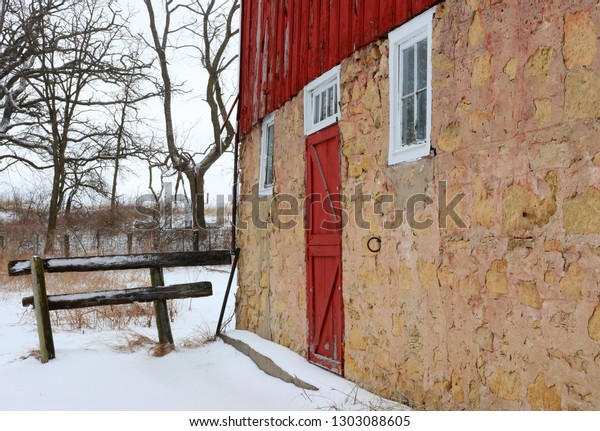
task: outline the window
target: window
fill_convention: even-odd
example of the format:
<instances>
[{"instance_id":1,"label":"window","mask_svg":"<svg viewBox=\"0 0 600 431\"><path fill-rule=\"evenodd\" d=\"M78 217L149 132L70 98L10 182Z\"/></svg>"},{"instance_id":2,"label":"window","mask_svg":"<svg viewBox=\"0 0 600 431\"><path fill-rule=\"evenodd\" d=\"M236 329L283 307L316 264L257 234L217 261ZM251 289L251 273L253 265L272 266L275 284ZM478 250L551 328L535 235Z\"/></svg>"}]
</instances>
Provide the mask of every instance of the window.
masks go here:
<instances>
[{"instance_id":1,"label":"window","mask_svg":"<svg viewBox=\"0 0 600 431\"><path fill-rule=\"evenodd\" d=\"M412 161L428 155L430 151L431 105L431 54L432 24L435 8L432 8L395 30L389 34L390 54L389 60L390 72L390 142L388 164Z\"/></svg>"},{"instance_id":2,"label":"window","mask_svg":"<svg viewBox=\"0 0 600 431\"><path fill-rule=\"evenodd\" d=\"M272 194L274 181L274 160L273 156L274 142L274 113L272 113L263 119L262 130L261 145L260 158L259 195L263 196Z\"/></svg>"},{"instance_id":3,"label":"window","mask_svg":"<svg viewBox=\"0 0 600 431\"><path fill-rule=\"evenodd\" d=\"M305 135L309 135L318 131L338 121L340 117L339 98L340 90L339 85L339 75L340 69L338 65L310 83L305 88L304 98L305 130Z\"/></svg>"}]
</instances>

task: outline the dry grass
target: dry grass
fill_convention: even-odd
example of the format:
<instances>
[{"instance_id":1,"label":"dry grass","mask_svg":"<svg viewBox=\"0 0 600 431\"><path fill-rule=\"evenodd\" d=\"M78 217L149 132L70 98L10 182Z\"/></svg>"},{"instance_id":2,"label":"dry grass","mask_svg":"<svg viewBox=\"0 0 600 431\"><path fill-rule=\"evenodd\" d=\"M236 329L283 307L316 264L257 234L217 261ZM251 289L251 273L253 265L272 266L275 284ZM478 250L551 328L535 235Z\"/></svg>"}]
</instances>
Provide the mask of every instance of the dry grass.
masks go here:
<instances>
[{"instance_id":1,"label":"dry grass","mask_svg":"<svg viewBox=\"0 0 600 431\"><path fill-rule=\"evenodd\" d=\"M133 303L135 304L117 305L55 311L51 312L51 322L53 327L65 330L76 330L123 329L131 325L144 326L148 327L152 326L154 318L154 311L152 303ZM48 295L59 294L82 293L104 290L112 290L146 286L150 286L149 272L144 270L133 270L132 271L50 274L46 274L46 282ZM23 297L31 295L31 276L9 277L2 273L0 280L2 291L20 293ZM168 306L171 319L178 314L181 305L180 301L168 301ZM26 314L26 319L35 320L33 313L30 308Z\"/></svg>"}]
</instances>

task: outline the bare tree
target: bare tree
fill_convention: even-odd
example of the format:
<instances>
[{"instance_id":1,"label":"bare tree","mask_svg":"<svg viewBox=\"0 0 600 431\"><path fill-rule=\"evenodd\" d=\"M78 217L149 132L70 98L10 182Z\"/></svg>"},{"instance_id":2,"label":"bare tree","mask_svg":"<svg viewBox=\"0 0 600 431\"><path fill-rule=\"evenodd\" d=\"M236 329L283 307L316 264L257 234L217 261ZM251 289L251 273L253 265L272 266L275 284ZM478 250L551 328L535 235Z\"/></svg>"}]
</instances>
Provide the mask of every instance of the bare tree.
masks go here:
<instances>
[{"instance_id":1,"label":"bare tree","mask_svg":"<svg viewBox=\"0 0 600 431\"><path fill-rule=\"evenodd\" d=\"M49 169L53 175L48 217L45 252L52 252L59 213L64 203L71 203L75 194L81 190L93 190L106 195L106 184L99 180L98 169L115 160L114 129L107 126L105 109L114 109L124 105L118 90L134 79L147 79L145 71L149 66L140 61L139 53L130 50L132 45L126 22L110 1L98 0L65 0L54 14L39 13L34 32L29 30L27 46L33 47L31 56L17 76L23 83L22 99L12 115L12 121L2 137L7 149L2 156L7 165L18 161L36 169ZM152 94L141 94L127 100L127 104L132 104L152 96ZM28 0L32 8L43 0ZM119 158L131 155L120 149Z\"/></svg>"},{"instance_id":2,"label":"bare tree","mask_svg":"<svg viewBox=\"0 0 600 431\"><path fill-rule=\"evenodd\" d=\"M172 0L163 0L163 27L158 29L157 18L152 0L144 0L149 18L152 40L150 44L156 53L163 83L163 108L165 121L166 143L172 168L184 175L189 183L194 224L202 230L207 229L204 214L204 178L206 173L219 157L229 149L235 137L235 130L228 112L224 79L225 74L238 56L231 54L228 48L232 40L239 32L234 21L240 6L239 0L195 0L189 4L177 3ZM175 137L172 112L173 87L167 58L169 49L177 49L169 42L173 35L182 31L187 31L199 38L198 45L185 45L185 47L196 49L202 65L208 74L205 102L209 105L212 130L212 143L201 152L194 154L177 144ZM192 14L194 19L186 24L172 28L174 15L179 10L185 10Z\"/></svg>"}]
</instances>

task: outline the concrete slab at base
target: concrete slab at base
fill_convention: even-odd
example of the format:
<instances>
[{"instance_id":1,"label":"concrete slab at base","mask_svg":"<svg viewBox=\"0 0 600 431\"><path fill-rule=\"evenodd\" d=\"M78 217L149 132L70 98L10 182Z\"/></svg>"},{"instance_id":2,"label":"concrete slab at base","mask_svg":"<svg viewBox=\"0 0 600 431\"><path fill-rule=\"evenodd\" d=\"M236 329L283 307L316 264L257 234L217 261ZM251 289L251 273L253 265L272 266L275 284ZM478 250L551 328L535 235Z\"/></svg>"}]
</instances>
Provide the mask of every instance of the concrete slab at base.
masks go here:
<instances>
[{"instance_id":1,"label":"concrete slab at base","mask_svg":"<svg viewBox=\"0 0 600 431\"><path fill-rule=\"evenodd\" d=\"M291 375L284 370L271 359L259 352L243 341L221 334L220 336L222 340L250 358L262 371L271 376L282 380L287 383L291 383L300 388L308 390L318 390L317 387L303 381L297 377Z\"/></svg>"}]
</instances>

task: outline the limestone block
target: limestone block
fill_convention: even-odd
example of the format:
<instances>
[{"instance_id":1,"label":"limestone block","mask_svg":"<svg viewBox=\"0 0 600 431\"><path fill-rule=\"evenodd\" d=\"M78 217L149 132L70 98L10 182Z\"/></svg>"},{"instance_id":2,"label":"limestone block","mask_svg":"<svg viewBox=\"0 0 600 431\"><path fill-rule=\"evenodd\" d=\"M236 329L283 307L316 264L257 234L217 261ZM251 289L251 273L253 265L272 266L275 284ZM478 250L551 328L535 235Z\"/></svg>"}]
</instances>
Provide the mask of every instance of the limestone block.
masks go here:
<instances>
[{"instance_id":1,"label":"limestone block","mask_svg":"<svg viewBox=\"0 0 600 431\"><path fill-rule=\"evenodd\" d=\"M494 335L492 331L487 328L483 327L479 327L475 332L474 338L478 346L483 350L489 351L493 351L493 345Z\"/></svg>"},{"instance_id":2,"label":"limestone block","mask_svg":"<svg viewBox=\"0 0 600 431\"><path fill-rule=\"evenodd\" d=\"M487 192L480 177L477 175L473 187L473 211L471 221L472 226L482 226L490 229L493 226L495 219L494 199Z\"/></svg>"},{"instance_id":3,"label":"limestone block","mask_svg":"<svg viewBox=\"0 0 600 431\"><path fill-rule=\"evenodd\" d=\"M551 217L556 211L556 202L552 199L541 199L531 191L518 184L514 184L505 189L503 193L503 213L502 228L504 232L508 233L521 230L527 230L532 229L535 225L542 226L548 223Z\"/></svg>"},{"instance_id":4,"label":"limestone block","mask_svg":"<svg viewBox=\"0 0 600 431\"><path fill-rule=\"evenodd\" d=\"M521 375L516 371L508 371L497 368L492 374L489 379L489 386L491 391L500 398L515 401L521 399Z\"/></svg>"},{"instance_id":5,"label":"limestone block","mask_svg":"<svg viewBox=\"0 0 600 431\"><path fill-rule=\"evenodd\" d=\"M368 338L364 336L362 331L357 323L350 328L349 338L349 345L350 349L355 350L362 351L366 350L368 343Z\"/></svg>"},{"instance_id":6,"label":"limestone block","mask_svg":"<svg viewBox=\"0 0 600 431\"><path fill-rule=\"evenodd\" d=\"M474 88L479 88L483 86L487 83L490 78L492 74L492 56L489 54L488 54L475 58L471 77L471 86Z\"/></svg>"},{"instance_id":7,"label":"limestone block","mask_svg":"<svg viewBox=\"0 0 600 431\"><path fill-rule=\"evenodd\" d=\"M400 290L407 291L413 289L414 282L411 269L405 262L401 261L399 265L398 272L398 286Z\"/></svg>"},{"instance_id":8,"label":"limestone block","mask_svg":"<svg viewBox=\"0 0 600 431\"><path fill-rule=\"evenodd\" d=\"M561 399L557 392L557 388L554 386L550 387L546 386L545 382L544 375L540 373L534 382L528 386L526 398L528 402L533 410L561 410Z\"/></svg>"},{"instance_id":9,"label":"limestone block","mask_svg":"<svg viewBox=\"0 0 600 431\"><path fill-rule=\"evenodd\" d=\"M394 337L398 337L402 335L404 331L405 324L405 320L404 315L398 314L393 314L392 317L392 334Z\"/></svg>"},{"instance_id":10,"label":"limestone block","mask_svg":"<svg viewBox=\"0 0 600 431\"><path fill-rule=\"evenodd\" d=\"M564 200L563 219L563 226L567 233L581 234L592 233L600 233L600 190L593 187L586 187L583 192L577 194Z\"/></svg>"},{"instance_id":11,"label":"limestone block","mask_svg":"<svg viewBox=\"0 0 600 431\"><path fill-rule=\"evenodd\" d=\"M510 81L514 81L516 78L517 72L518 62L516 58L510 58L505 65L503 69L503 72L509 77Z\"/></svg>"},{"instance_id":12,"label":"limestone block","mask_svg":"<svg viewBox=\"0 0 600 431\"><path fill-rule=\"evenodd\" d=\"M409 358L401 367L401 375L406 378L411 380L418 381L423 381L423 368L422 361L413 358Z\"/></svg>"},{"instance_id":13,"label":"limestone block","mask_svg":"<svg viewBox=\"0 0 600 431\"><path fill-rule=\"evenodd\" d=\"M596 307L588 323L588 334L591 339L598 341L600 341L600 304L596 306Z\"/></svg>"},{"instance_id":14,"label":"limestone block","mask_svg":"<svg viewBox=\"0 0 600 431\"><path fill-rule=\"evenodd\" d=\"M417 262L417 266L418 276L420 281L423 288L430 289L434 288L438 286L437 275L437 267L434 263L426 261L420 260Z\"/></svg>"},{"instance_id":15,"label":"limestone block","mask_svg":"<svg viewBox=\"0 0 600 431\"><path fill-rule=\"evenodd\" d=\"M535 111L535 123L536 127L543 127L552 124L552 102L548 99L534 99Z\"/></svg>"},{"instance_id":16,"label":"limestone block","mask_svg":"<svg viewBox=\"0 0 600 431\"><path fill-rule=\"evenodd\" d=\"M583 285L585 278L585 272L578 263L572 263L569 267L565 276L561 279L560 283L560 287L561 291L566 298L573 300L578 300L582 299L582 293Z\"/></svg>"},{"instance_id":17,"label":"limestone block","mask_svg":"<svg viewBox=\"0 0 600 431\"><path fill-rule=\"evenodd\" d=\"M484 30L484 26L481 13L478 9L474 14L469 30L468 37L470 46L475 46L480 44L483 42L485 34Z\"/></svg>"},{"instance_id":18,"label":"limestone block","mask_svg":"<svg viewBox=\"0 0 600 431\"><path fill-rule=\"evenodd\" d=\"M584 11L573 13L567 13L565 17L564 30L563 55L565 64L568 69L572 69L576 66L589 66L593 61L597 51L596 32L595 26L588 13Z\"/></svg>"},{"instance_id":19,"label":"limestone block","mask_svg":"<svg viewBox=\"0 0 600 431\"><path fill-rule=\"evenodd\" d=\"M565 86L564 119L567 121L582 119L593 119L600 118L600 75L590 71L573 71L566 74Z\"/></svg>"},{"instance_id":20,"label":"limestone block","mask_svg":"<svg viewBox=\"0 0 600 431\"><path fill-rule=\"evenodd\" d=\"M507 275L507 260L496 260L491 263L491 265L486 275L486 287L488 296L492 298L496 299L509 292L509 283Z\"/></svg>"},{"instance_id":21,"label":"limestone block","mask_svg":"<svg viewBox=\"0 0 600 431\"><path fill-rule=\"evenodd\" d=\"M461 128L459 123L451 123L442 130L438 138L437 147L439 149L446 152L452 152L456 150L460 147L461 141L460 130Z\"/></svg>"},{"instance_id":22,"label":"limestone block","mask_svg":"<svg viewBox=\"0 0 600 431\"><path fill-rule=\"evenodd\" d=\"M555 55L554 48L547 46L540 46L535 52L528 60L525 65L525 69L524 70L525 76L534 77L546 77L549 72L550 65Z\"/></svg>"},{"instance_id":23,"label":"limestone block","mask_svg":"<svg viewBox=\"0 0 600 431\"><path fill-rule=\"evenodd\" d=\"M539 294L537 287L535 283L531 281L518 281L517 292L520 302L525 305L536 309L540 309L543 303L542 299Z\"/></svg>"}]
</instances>

